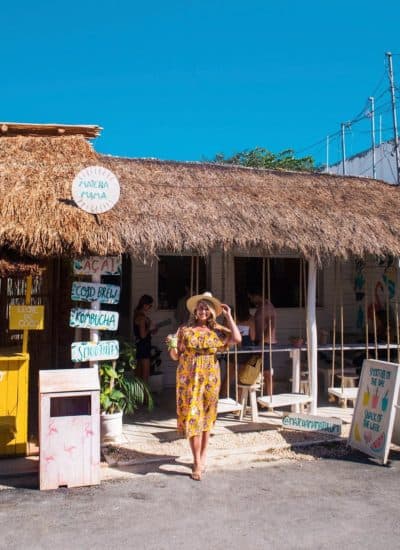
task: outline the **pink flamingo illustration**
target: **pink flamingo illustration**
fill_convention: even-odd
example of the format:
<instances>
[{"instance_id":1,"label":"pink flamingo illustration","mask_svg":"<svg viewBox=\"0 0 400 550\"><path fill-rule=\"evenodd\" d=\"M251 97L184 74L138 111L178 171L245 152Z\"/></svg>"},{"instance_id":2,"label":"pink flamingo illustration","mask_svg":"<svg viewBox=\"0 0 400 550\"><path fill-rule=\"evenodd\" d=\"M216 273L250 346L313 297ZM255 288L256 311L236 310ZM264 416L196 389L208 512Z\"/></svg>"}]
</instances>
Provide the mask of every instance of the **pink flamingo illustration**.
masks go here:
<instances>
[{"instance_id":1,"label":"pink flamingo illustration","mask_svg":"<svg viewBox=\"0 0 400 550\"><path fill-rule=\"evenodd\" d=\"M85 435L86 437L93 436L94 434L93 430L91 429L89 424L86 424L84 429L85 431Z\"/></svg>"},{"instance_id":2,"label":"pink flamingo illustration","mask_svg":"<svg viewBox=\"0 0 400 550\"><path fill-rule=\"evenodd\" d=\"M70 445L72 446L66 447L65 443L64 445L64 451L70 455L70 457L72 453L76 448L76 446Z\"/></svg>"},{"instance_id":3,"label":"pink flamingo illustration","mask_svg":"<svg viewBox=\"0 0 400 550\"><path fill-rule=\"evenodd\" d=\"M48 434L48 436L50 436L54 433L58 433L58 429L57 428L52 421L49 425Z\"/></svg>"}]
</instances>

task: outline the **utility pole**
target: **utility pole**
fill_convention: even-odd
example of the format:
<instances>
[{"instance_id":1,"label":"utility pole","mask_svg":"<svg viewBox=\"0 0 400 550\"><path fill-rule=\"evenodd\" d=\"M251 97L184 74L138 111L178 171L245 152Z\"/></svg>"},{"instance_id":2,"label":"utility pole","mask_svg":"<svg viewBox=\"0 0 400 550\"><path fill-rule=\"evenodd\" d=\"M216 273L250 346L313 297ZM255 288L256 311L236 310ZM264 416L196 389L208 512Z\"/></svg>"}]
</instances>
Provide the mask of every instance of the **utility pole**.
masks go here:
<instances>
[{"instance_id":1,"label":"utility pole","mask_svg":"<svg viewBox=\"0 0 400 550\"><path fill-rule=\"evenodd\" d=\"M345 137L345 129L347 125L347 123L341 123L341 139L342 159L342 174L346 176L346 156Z\"/></svg>"},{"instance_id":2,"label":"utility pole","mask_svg":"<svg viewBox=\"0 0 400 550\"><path fill-rule=\"evenodd\" d=\"M393 69L392 55L391 52L387 52L386 55L388 59L388 65L390 86L392 107L393 127L394 136L395 152L396 163L397 173L397 185L400 185L400 169L399 146L399 142L397 128L396 100Z\"/></svg>"},{"instance_id":3,"label":"utility pole","mask_svg":"<svg viewBox=\"0 0 400 550\"><path fill-rule=\"evenodd\" d=\"M375 108L374 97L369 97L370 107L371 129L371 137L372 159L372 175L375 180L376 178L376 169L375 146Z\"/></svg>"},{"instance_id":4,"label":"utility pole","mask_svg":"<svg viewBox=\"0 0 400 550\"><path fill-rule=\"evenodd\" d=\"M326 140L326 173L329 173L329 143L330 139L329 135L327 135Z\"/></svg>"}]
</instances>

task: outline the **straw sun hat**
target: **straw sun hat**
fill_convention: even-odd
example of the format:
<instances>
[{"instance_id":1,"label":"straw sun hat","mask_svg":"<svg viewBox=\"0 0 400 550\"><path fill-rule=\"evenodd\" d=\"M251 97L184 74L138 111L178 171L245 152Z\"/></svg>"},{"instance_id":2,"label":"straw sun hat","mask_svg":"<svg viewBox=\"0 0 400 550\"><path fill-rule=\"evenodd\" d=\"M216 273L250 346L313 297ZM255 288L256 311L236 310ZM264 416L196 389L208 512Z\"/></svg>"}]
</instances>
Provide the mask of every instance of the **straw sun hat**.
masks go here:
<instances>
[{"instance_id":1,"label":"straw sun hat","mask_svg":"<svg viewBox=\"0 0 400 550\"><path fill-rule=\"evenodd\" d=\"M203 300L211 303L215 310L217 317L222 313L222 307L221 303L217 298L213 297L210 292L205 292L202 294L196 295L189 298L186 303L186 306L190 313L194 313L198 303Z\"/></svg>"}]
</instances>

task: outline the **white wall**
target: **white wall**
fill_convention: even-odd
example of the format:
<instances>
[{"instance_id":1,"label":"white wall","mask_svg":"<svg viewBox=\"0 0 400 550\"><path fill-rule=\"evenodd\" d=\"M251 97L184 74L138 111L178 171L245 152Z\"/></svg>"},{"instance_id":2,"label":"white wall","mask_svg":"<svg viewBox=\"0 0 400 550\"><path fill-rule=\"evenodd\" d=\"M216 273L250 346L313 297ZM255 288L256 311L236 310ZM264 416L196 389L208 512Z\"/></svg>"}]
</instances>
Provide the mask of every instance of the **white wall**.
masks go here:
<instances>
[{"instance_id":1,"label":"white wall","mask_svg":"<svg viewBox=\"0 0 400 550\"><path fill-rule=\"evenodd\" d=\"M322 296L322 306L317 308L317 322L319 331L324 330L328 332L330 341L332 337L333 323L333 306L336 292L337 333L340 333L340 293L343 292L343 308L344 332L350 336L357 333L360 338L364 336L356 326L357 303L355 299L354 282L355 272L354 261L342 263L341 272L342 284L337 280L335 289L334 263L327 264L319 271L320 285ZM209 290L216 296L230 304L234 304L234 254L229 254L224 257L220 251L210 255L210 273ZM306 313L304 308L278 308L277 313L277 336L279 343L287 343L291 336L306 335L305 318ZM173 310L158 310L156 306L151 316L155 322L167 319L172 319L172 325L161 328L158 334L153 337L153 342L163 350L162 358L165 382L165 386L175 386L175 379L176 363L170 360L165 348L164 342L166 335L176 330L177 326ZM154 297L156 304L157 300L157 262L145 265L133 259L132 279L133 299L134 306L142 294L147 293ZM291 374L291 363L285 353L274 353L273 358L276 379L288 380ZM373 300L373 289L376 282L382 276L383 270L371 261L367 270L368 288L368 304ZM225 283L222 281L225 273Z\"/></svg>"},{"instance_id":2,"label":"white wall","mask_svg":"<svg viewBox=\"0 0 400 550\"><path fill-rule=\"evenodd\" d=\"M397 182L397 177L396 158L394 152L394 146L392 142L385 142L375 148L376 166L376 179L382 180L392 184ZM358 176L373 177L372 162L372 151L368 150L353 156L346 160L346 171L348 175ZM328 173L342 175L342 161L329 167Z\"/></svg>"}]
</instances>

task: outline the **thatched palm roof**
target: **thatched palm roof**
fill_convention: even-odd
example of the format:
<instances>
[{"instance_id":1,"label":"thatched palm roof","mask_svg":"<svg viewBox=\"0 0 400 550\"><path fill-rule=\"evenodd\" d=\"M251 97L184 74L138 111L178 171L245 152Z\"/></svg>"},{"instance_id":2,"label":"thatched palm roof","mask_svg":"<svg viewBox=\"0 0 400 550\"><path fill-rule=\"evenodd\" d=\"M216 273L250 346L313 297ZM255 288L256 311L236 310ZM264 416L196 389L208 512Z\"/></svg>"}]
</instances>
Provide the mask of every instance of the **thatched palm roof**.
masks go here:
<instances>
[{"instance_id":1,"label":"thatched palm roof","mask_svg":"<svg viewBox=\"0 0 400 550\"><path fill-rule=\"evenodd\" d=\"M267 253L284 249L298 252L306 256L324 257L390 253L400 256L400 198L399 189L385 183L364 178L331 176L319 174L271 171L205 163L188 163L111 157L97 154L86 140L79 136L47 137L19 137L0 138L0 245L31 256L46 257L60 255L70 256L84 254L102 255L129 252L139 256L151 256L161 251L190 251L202 253L221 247L226 248L258 249ZM111 211L95 216L79 209L71 199L71 183L78 170L93 164L105 166L118 176L121 186L120 201Z\"/></svg>"}]
</instances>

